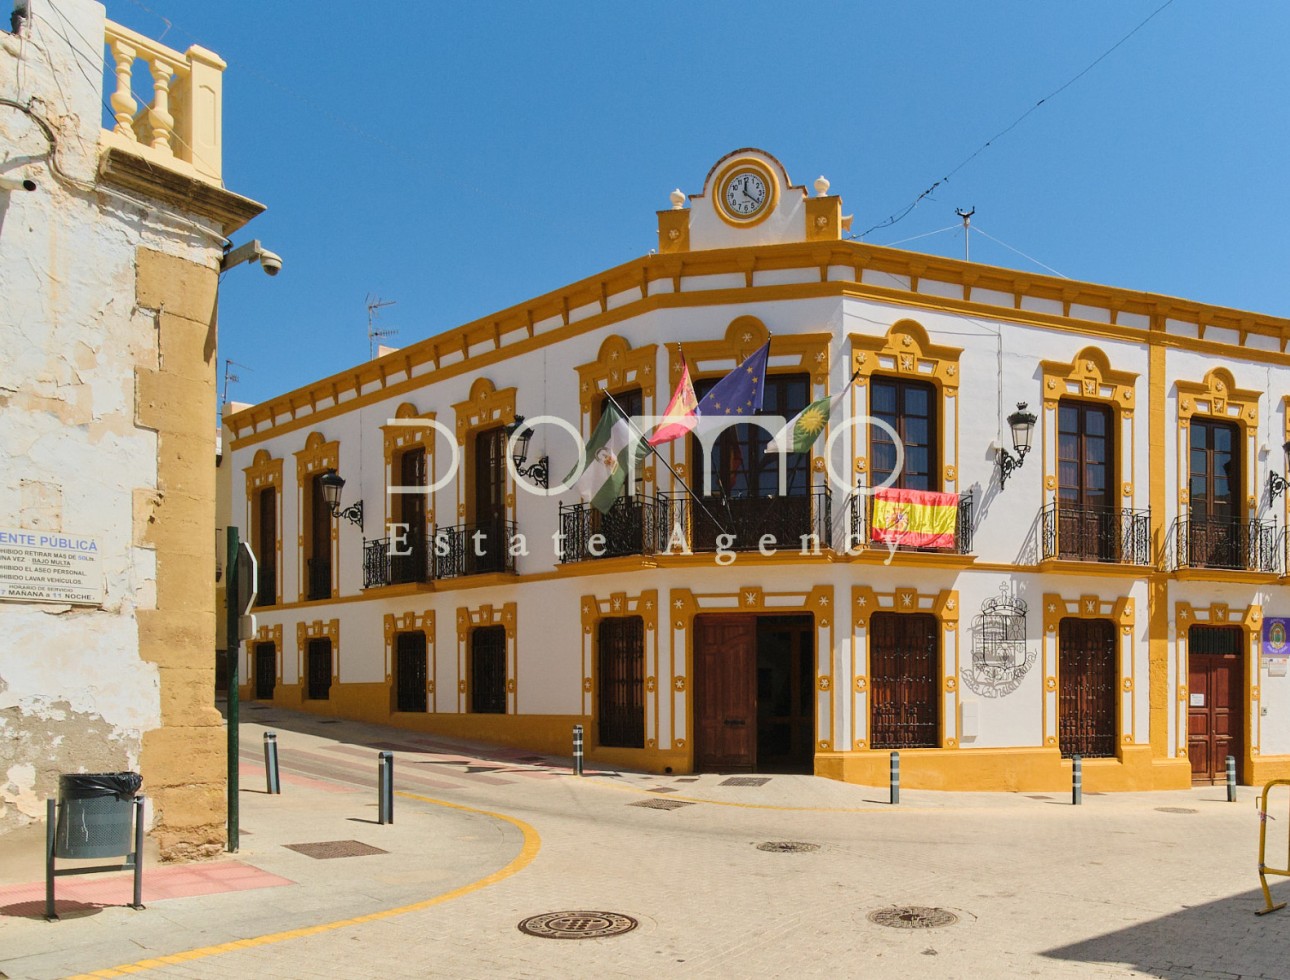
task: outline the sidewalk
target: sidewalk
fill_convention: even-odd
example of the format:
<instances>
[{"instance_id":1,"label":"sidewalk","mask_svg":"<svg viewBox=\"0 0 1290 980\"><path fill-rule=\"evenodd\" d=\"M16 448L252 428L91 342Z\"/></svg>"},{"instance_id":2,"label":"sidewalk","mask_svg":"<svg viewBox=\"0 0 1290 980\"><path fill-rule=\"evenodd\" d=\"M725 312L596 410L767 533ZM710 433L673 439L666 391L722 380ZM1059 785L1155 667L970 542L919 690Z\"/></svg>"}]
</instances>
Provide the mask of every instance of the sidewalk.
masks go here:
<instances>
[{"instance_id":1,"label":"sidewalk","mask_svg":"<svg viewBox=\"0 0 1290 980\"><path fill-rule=\"evenodd\" d=\"M1249 787L1230 805L1221 786L1180 792L1094 795L1072 808L1068 794L951 794L904 790L900 807L889 806L886 791L804 776L665 776L589 769L579 780L566 760L272 709L242 715L241 850L216 861L178 866L145 865L143 911L130 910L130 873L58 879L60 922L43 921L43 831L7 837L0 863L0 974L41 980L78 974L206 977L643 976L658 973L693 976L980 976L1290 976L1290 911L1262 917L1255 864L1258 824ZM527 916L563 910L616 911L640 923L626 935L568 943L533 937L515 928ZM953 911L957 924L929 930L886 929L867 914L900 904ZM377 752L395 752L395 823L377 822ZM278 732L282 795L265 794L261 732Z\"/></svg>"}]
</instances>

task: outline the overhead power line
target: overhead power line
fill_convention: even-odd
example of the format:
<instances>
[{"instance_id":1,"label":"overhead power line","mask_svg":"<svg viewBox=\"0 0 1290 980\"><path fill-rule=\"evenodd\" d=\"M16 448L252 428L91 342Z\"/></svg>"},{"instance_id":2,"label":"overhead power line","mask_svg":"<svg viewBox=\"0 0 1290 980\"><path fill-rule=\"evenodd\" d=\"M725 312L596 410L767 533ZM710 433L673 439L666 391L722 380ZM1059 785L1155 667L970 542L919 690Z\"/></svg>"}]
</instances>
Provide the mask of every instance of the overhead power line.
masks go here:
<instances>
[{"instance_id":1,"label":"overhead power line","mask_svg":"<svg viewBox=\"0 0 1290 980\"><path fill-rule=\"evenodd\" d=\"M1149 23L1154 18L1175 2L1167 0L1143 20L1079 72L1053 91L1028 108L1010 124L986 141L955 167L921 193L903 209L852 237L857 239L864 238L873 231L893 225L904 218L939 187L999 139L1015 128L1033 112L1079 80Z\"/></svg>"}]
</instances>

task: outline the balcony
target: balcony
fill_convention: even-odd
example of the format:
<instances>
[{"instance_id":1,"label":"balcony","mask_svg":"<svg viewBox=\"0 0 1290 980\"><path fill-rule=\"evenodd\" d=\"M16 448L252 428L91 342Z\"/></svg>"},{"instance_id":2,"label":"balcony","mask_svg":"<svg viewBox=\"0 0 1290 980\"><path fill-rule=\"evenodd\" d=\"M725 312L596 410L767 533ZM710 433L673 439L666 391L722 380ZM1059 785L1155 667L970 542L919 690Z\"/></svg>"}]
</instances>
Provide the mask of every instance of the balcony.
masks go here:
<instances>
[{"instance_id":1,"label":"balcony","mask_svg":"<svg viewBox=\"0 0 1290 980\"><path fill-rule=\"evenodd\" d=\"M1150 511L1108 508L1077 508L1054 503L1044 508L1041 514L1041 560L1062 560L1151 565Z\"/></svg>"},{"instance_id":2,"label":"balcony","mask_svg":"<svg viewBox=\"0 0 1290 980\"><path fill-rule=\"evenodd\" d=\"M685 496L668 497L671 505L670 525L687 529L691 548L694 552L727 551L815 551L818 546L802 539L814 536L819 548L828 547L831 541L831 497L827 488L818 488L806 495L729 498L718 496L700 498Z\"/></svg>"},{"instance_id":3,"label":"balcony","mask_svg":"<svg viewBox=\"0 0 1290 980\"><path fill-rule=\"evenodd\" d=\"M1171 530L1174 547L1175 569L1198 568L1223 569L1277 574L1280 560L1275 522L1229 518L1180 518L1176 519Z\"/></svg>"},{"instance_id":4,"label":"balcony","mask_svg":"<svg viewBox=\"0 0 1290 980\"><path fill-rule=\"evenodd\" d=\"M220 187L222 171L222 73L226 65L215 53L193 44L183 54L108 20L105 27L105 43L108 50L108 64L113 67L116 87L107 99L116 125L100 134L101 146L123 150L170 170ZM151 98L142 107L134 96L137 91ZM144 70L135 72L136 62L141 62Z\"/></svg>"},{"instance_id":5,"label":"balcony","mask_svg":"<svg viewBox=\"0 0 1290 980\"><path fill-rule=\"evenodd\" d=\"M426 535L414 536L410 534L398 540L398 552L393 552L391 540L383 538L364 541L363 552L364 589L368 589L398 584L425 583L432 580L434 572Z\"/></svg>"},{"instance_id":6,"label":"balcony","mask_svg":"<svg viewBox=\"0 0 1290 980\"><path fill-rule=\"evenodd\" d=\"M973 496L970 491L959 496L953 546L945 548L926 547L896 544L897 551L919 553L945 553L967 555L972 554L973 536ZM849 501L849 539L841 546L850 552L865 547L886 550L886 541L869 541L869 530L871 523L873 498L871 494L854 494Z\"/></svg>"},{"instance_id":7,"label":"balcony","mask_svg":"<svg viewBox=\"0 0 1290 980\"><path fill-rule=\"evenodd\" d=\"M595 510L588 502L559 506L559 522L561 541L560 561L568 563L610 557L657 554L666 551L674 524L675 498L635 495L620 497L605 514Z\"/></svg>"},{"instance_id":8,"label":"balcony","mask_svg":"<svg viewBox=\"0 0 1290 980\"><path fill-rule=\"evenodd\" d=\"M511 544L518 532L515 522L491 521L437 528L434 533L428 559L431 564L433 579L444 579L484 573L515 573L514 557L511 553Z\"/></svg>"}]
</instances>

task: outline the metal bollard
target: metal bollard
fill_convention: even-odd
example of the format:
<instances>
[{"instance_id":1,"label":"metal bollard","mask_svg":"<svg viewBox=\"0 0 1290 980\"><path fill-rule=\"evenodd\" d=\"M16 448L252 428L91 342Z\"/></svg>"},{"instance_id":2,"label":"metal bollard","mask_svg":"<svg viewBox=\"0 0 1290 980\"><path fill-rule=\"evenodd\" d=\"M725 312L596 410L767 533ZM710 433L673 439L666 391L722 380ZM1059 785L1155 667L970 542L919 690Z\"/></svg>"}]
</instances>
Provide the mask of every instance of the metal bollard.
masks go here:
<instances>
[{"instance_id":1,"label":"metal bollard","mask_svg":"<svg viewBox=\"0 0 1290 980\"><path fill-rule=\"evenodd\" d=\"M1236 802L1236 761L1234 756L1228 755L1226 759L1227 802Z\"/></svg>"},{"instance_id":2,"label":"metal bollard","mask_svg":"<svg viewBox=\"0 0 1290 980\"><path fill-rule=\"evenodd\" d=\"M380 825L393 824L393 752L381 751L378 757L378 821Z\"/></svg>"},{"instance_id":3,"label":"metal bollard","mask_svg":"<svg viewBox=\"0 0 1290 980\"><path fill-rule=\"evenodd\" d=\"M1072 756L1072 805L1082 805L1082 758L1078 753Z\"/></svg>"},{"instance_id":4,"label":"metal bollard","mask_svg":"<svg viewBox=\"0 0 1290 980\"><path fill-rule=\"evenodd\" d=\"M900 801L900 760L898 751L892 751L890 754L890 804L897 805Z\"/></svg>"},{"instance_id":5,"label":"metal bollard","mask_svg":"<svg viewBox=\"0 0 1290 980\"><path fill-rule=\"evenodd\" d=\"M579 776L583 776L583 763L584 759L583 746L583 727L580 723L573 727L573 770L575 775Z\"/></svg>"},{"instance_id":6,"label":"metal bollard","mask_svg":"<svg viewBox=\"0 0 1290 980\"><path fill-rule=\"evenodd\" d=\"M266 777L266 793L271 794L280 794L280 784L276 735L272 732L265 732L263 736Z\"/></svg>"}]
</instances>

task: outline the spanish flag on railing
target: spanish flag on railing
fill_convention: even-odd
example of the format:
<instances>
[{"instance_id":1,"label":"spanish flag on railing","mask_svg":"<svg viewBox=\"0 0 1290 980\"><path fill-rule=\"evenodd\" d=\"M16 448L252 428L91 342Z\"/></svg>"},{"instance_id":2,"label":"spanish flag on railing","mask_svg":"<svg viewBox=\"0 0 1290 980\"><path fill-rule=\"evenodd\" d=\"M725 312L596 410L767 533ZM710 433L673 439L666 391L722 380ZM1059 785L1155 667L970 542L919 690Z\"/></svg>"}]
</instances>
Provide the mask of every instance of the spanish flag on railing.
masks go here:
<instances>
[{"instance_id":1,"label":"spanish flag on railing","mask_svg":"<svg viewBox=\"0 0 1290 980\"><path fill-rule=\"evenodd\" d=\"M959 499L959 494L888 488L874 491L870 527L871 540L915 547L954 549Z\"/></svg>"}]
</instances>

